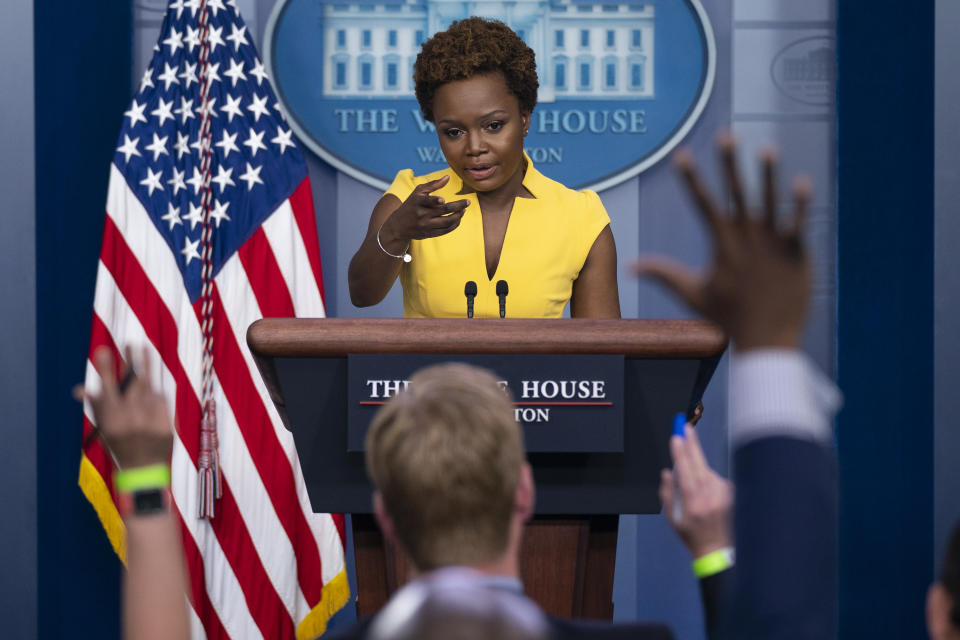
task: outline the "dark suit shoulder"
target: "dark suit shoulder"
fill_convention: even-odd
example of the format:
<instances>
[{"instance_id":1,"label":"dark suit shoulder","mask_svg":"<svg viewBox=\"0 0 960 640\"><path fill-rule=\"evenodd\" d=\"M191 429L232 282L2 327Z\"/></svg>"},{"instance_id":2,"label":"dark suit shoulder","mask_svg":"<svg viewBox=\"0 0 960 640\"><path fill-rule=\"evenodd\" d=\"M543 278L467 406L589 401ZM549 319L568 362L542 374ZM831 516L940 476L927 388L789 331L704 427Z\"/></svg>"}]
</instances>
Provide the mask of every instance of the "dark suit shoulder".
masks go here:
<instances>
[{"instance_id":1,"label":"dark suit shoulder","mask_svg":"<svg viewBox=\"0 0 960 640\"><path fill-rule=\"evenodd\" d=\"M836 466L832 450L819 443L783 436L758 439L739 447L734 455L734 480L737 490L734 510L737 554L735 595L729 619L732 629L729 637L762 640L814 640L837 637L837 493Z\"/></svg>"},{"instance_id":2,"label":"dark suit shoulder","mask_svg":"<svg viewBox=\"0 0 960 640\"><path fill-rule=\"evenodd\" d=\"M581 620L560 619L550 617L549 622L551 627L553 640L571 640L592 638L611 640L673 640L674 636L668 627L662 624L650 623L615 623Z\"/></svg>"},{"instance_id":3,"label":"dark suit shoulder","mask_svg":"<svg viewBox=\"0 0 960 640\"><path fill-rule=\"evenodd\" d=\"M329 631L322 636L323 640L362 640L368 632L372 618L365 618L349 626Z\"/></svg>"}]
</instances>

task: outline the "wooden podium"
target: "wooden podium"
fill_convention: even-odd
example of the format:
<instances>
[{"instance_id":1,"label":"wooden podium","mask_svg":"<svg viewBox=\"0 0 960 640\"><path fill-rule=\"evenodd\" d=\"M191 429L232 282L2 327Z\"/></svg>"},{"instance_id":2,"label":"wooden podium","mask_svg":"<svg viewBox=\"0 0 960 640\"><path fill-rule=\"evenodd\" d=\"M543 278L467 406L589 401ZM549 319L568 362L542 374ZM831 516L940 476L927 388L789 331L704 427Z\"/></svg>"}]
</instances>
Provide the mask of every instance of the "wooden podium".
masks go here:
<instances>
[{"instance_id":1,"label":"wooden podium","mask_svg":"<svg viewBox=\"0 0 960 640\"><path fill-rule=\"evenodd\" d=\"M285 425L293 433L313 508L318 512L352 513L358 594L357 616L373 615L409 576L408 562L397 549L385 542L371 516L371 490L364 471L363 454L346 446L348 356L406 354L441 356L452 361L474 356L607 355L624 357L624 427L622 452L528 453L537 486L537 515L525 530L520 569L527 594L547 612L556 616L613 619L612 593L619 513L659 513L659 470L669 466L668 444L673 413L694 410L726 346L726 338L714 325L698 320L358 319L262 319L248 328L248 343Z\"/></svg>"}]
</instances>

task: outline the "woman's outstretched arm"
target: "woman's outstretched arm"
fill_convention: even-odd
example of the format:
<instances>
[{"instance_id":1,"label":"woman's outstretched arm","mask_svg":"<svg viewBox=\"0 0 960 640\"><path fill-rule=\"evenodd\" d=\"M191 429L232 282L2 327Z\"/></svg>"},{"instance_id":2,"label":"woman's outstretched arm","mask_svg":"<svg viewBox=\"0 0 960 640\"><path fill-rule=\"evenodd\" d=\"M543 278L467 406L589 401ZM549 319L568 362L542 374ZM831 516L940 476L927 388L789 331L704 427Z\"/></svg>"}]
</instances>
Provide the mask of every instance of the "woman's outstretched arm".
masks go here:
<instances>
[{"instance_id":1,"label":"woman's outstretched arm","mask_svg":"<svg viewBox=\"0 0 960 640\"><path fill-rule=\"evenodd\" d=\"M465 199L447 203L441 197L430 195L434 191L444 186L449 180L448 175L436 180L418 185L403 203L393 194L384 194L373 210L365 239L351 261L348 272L348 281L352 304L359 307L371 306L380 302L386 296L399 274L403 259L411 240L435 237L448 233L457 227L469 202Z\"/></svg>"}]
</instances>

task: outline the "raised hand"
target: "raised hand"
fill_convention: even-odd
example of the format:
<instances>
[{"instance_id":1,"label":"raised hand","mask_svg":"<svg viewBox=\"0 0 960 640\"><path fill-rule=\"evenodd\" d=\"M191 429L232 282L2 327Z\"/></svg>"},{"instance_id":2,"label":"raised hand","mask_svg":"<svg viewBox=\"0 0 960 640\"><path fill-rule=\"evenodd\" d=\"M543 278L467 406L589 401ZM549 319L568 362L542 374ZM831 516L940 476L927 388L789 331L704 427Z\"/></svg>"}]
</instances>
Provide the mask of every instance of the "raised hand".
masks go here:
<instances>
[{"instance_id":1,"label":"raised hand","mask_svg":"<svg viewBox=\"0 0 960 640\"><path fill-rule=\"evenodd\" d=\"M731 527L733 499L733 488L730 482L717 474L707 463L695 429L687 424L684 437L672 436L670 443L671 456L674 464L673 471L667 469L661 470L661 480L659 492L665 516L694 558L731 546L733 540ZM679 521L674 518L675 489L682 493L683 515Z\"/></svg>"},{"instance_id":2,"label":"raised hand","mask_svg":"<svg viewBox=\"0 0 960 640\"><path fill-rule=\"evenodd\" d=\"M153 389L150 381L148 354L144 349L142 365L125 390L117 383L112 354L103 346L94 353L94 365L101 377L102 387L99 394L86 393L81 386L73 391L78 400L88 399L91 404L99 433L113 453L120 468L131 468L168 462L173 440L173 434L168 410L164 397ZM132 353L128 347L126 354L126 361L130 367Z\"/></svg>"},{"instance_id":3,"label":"raised hand","mask_svg":"<svg viewBox=\"0 0 960 640\"><path fill-rule=\"evenodd\" d=\"M123 637L145 640L186 639L190 637L189 615L184 594L187 590L186 568L180 532L173 514L169 509L140 514L133 506L135 498L127 494L131 504L126 512L122 512L126 549L126 572L123 590ZM94 364L101 377L102 387L98 394L85 393L81 386L74 389L75 398L91 402L100 435L112 452L119 467L129 473L136 468L168 463L173 439L172 427L164 397L152 388L148 352L144 349L137 371L125 388L117 383L112 353L102 346L94 354ZM132 359L132 350L128 348L125 355L128 372Z\"/></svg>"},{"instance_id":4,"label":"raised hand","mask_svg":"<svg viewBox=\"0 0 960 640\"><path fill-rule=\"evenodd\" d=\"M435 191L443 187L449 180L449 176L444 176L438 179L417 186L399 208L394 211L380 229L380 239L384 246L402 249L410 240L430 238L447 234L458 227L469 201L464 199L447 203L442 197L431 195Z\"/></svg>"},{"instance_id":5,"label":"raised hand","mask_svg":"<svg viewBox=\"0 0 960 640\"><path fill-rule=\"evenodd\" d=\"M799 344L807 309L811 283L810 267L803 243L804 223L812 189L809 179L801 176L794 181L792 219L787 225L777 221L776 156L772 151L762 155L763 200L757 212L752 212L747 204L737 166L734 140L726 134L720 138L719 150L733 211L723 213L701 179L690 152L682 150L675 155L675 164L712 236L714 248L713 263L705 274L698 274L675 262L661 258L641 260L636 267L637 274L655 278L672 290L693 309L722 327L739 350L766 347L794 348Z\"/></svg>"}]
</instances>

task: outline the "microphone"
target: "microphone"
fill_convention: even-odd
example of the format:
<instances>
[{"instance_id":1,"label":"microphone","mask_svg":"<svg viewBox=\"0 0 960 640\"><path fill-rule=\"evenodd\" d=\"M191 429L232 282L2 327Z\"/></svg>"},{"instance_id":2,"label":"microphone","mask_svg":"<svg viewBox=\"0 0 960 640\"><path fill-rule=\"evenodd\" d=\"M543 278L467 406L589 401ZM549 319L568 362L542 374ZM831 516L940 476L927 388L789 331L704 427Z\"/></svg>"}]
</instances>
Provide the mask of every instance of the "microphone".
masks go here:
<instances>
[{"instance_id":1,"label":"microphone","mask_svg":"<svg viewBox=\"0 0 960 640\"><path fill-rule=\"evenodd\" d=\"M505 307L506 297L509 291L508 285L505 280L499 280L496 284L496 293L499 299L499 311L501 319L505 317Z\"/></svg>"},{"instance_id":2,"label":"microphone","mask_svg":"<svg viewBox=\"0 0 960 640\"><path fill-rule=\"evenodd\" d=\"M474 314L474 299L477 294L477 284L473 281L467 281L465 285L464 292L467 299L467 318L473 318Z\"/></svg>"}]
</instances>

